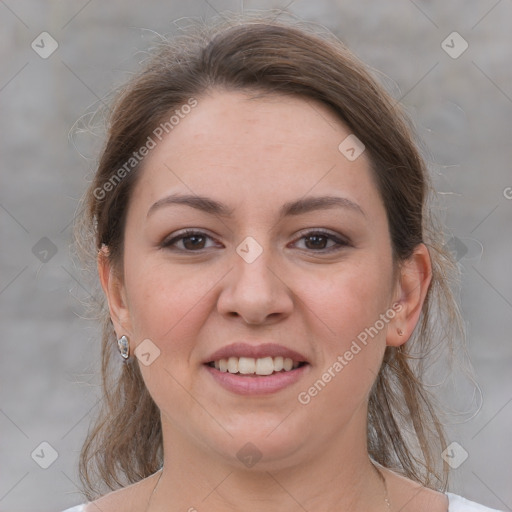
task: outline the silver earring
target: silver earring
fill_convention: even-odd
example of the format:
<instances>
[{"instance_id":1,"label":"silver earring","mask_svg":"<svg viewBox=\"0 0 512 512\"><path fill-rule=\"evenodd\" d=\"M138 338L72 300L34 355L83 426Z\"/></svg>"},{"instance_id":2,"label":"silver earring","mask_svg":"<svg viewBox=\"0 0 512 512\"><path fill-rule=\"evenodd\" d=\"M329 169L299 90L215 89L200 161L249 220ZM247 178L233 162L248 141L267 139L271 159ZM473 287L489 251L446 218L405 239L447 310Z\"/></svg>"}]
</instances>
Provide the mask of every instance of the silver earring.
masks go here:
<instances>
[{"instance_id":1,"label":"silver earring","mask_svg":"<svg viewBox=\"0 0 512 512\"><path fill-rule=\"evenodd\" d=\"M128 338L124 335L118 339L118 347L120 354L124 361L128 360L130 356L130 348Z\"/></svg>"}]
</instances>

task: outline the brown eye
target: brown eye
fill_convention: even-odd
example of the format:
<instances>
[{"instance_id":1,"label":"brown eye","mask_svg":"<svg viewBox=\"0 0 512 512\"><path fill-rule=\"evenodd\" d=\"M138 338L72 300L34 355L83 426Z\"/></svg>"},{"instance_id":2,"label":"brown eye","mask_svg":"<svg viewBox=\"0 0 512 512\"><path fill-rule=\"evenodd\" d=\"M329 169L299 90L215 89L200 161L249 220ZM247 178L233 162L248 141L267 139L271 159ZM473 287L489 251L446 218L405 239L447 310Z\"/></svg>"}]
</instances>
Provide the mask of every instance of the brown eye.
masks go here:
<instances>
[{"instance_id":1,"label":"brown eye","mask_svg":"<svg viewBox=\"0 0 512 512\"><path fill-rule=\"evenodd\" d=\"M198 235L193 235L186 237L182 237L184 247L189 250L200 249L204 248L205 238L204 236Z\"/></svg>"},{"instance_id":2,"label":"brown eye","mask_svg":"<svg viewBox=\"0 0 512 512\"><path fill-rule=\"evenodd\" d=\"M324 235L310 235L306 237L305 236L306 242L306 246L311 249L324 249L326 248L326 244L329 240L327 239L329 238Z\"/></svg>"},{"instance_id":3,"label":"brown eye","mask_svg":"<svg viewBox=\"0 0 512 512\"><path fill-rule=\"evenodd\" d=\"M210 236L202 232L190 230L183 232L164 241L161 245L162 248L186 252L198 252L210 248L206 246L207 240L214 240ZM303 235L299 240L305 240L303 249L315 252L321 252L325 253L338 250L350 245L348 241L340 238L331 233L320 231L312 231Z\"/></svg>"},{"instance_id":4,"label":"brown eye","mask_svg":"<svg viewBox=\"0 0 512 512\"><path fill-rule=\"evenodd\" d=\"M329 252L341 249L346 246L350 245L347 241L337 237L330 233L322 231L313 231L304 234L299 240L305 240L305 250L311 250L315 252ZM333 242L330 246L326 246L329 242Z\"/></svg>"},{"instance_id":5,"label":"brown eye","mask_svg":"<svg viewBox=\"0 0 512 512\"><path fill-rule=\"evenodd\" d=\"M205 245L207 239L211 239L211 237L202 232L196 231L187 231L166 240L161 244L161 247L173 250L179 250L189 252L193 252L202 250L206 248ZM181 246L177 245L181 243Z\"/></svg>"}]
</instances>

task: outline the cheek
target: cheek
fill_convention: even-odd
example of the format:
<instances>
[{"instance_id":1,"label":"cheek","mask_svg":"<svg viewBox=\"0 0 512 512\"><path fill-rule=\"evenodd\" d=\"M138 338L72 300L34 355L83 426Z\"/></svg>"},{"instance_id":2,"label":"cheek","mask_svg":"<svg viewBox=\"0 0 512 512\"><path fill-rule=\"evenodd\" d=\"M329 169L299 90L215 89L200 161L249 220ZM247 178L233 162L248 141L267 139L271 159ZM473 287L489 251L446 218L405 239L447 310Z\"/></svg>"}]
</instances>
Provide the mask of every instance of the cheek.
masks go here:
<instances>
[{"instance_id":1,"label":"cheek","mask_svg":"<svg viewBox=\"0 0 512 512\"><path fill-rule=\"evenodd\" d=\"M337 270L331 271L319 280L317 275L314 279L306 279L302 276L301 288L307 305L315 310L319 319L328 327L329 337L334 343L329 345L341 349L361 332L373 325L388 308L391 291L392 272L391 261L373 256L362 255L352 262L342 263Z\"/></svg>"},{"instance_id":2,"label":"cheek","mask_svg":"<svg viewBox=\"0 0 512 512\"><path fill-rule=\"evenodd\" d=\"M391 259L371 257L361 257L357 263L340 267L340 271L330 274L329 285L322 286L319 282L308 282L304 289L310 300L308 306L315 310L321 324L328 326L328 337L318 336L317 347L320 364L310 384L315 388L311 390L311 397L322 396L316 403L346 404L346 408L332 410L334 415L346 415L365 400L378 373L385 348L386 333L388 324L394 313L389 311L392 276Z\"/></svg>"},{"instance_id":3,"label":"cheek","mask_svg":"<svg viewBox=\"0 0 512 512\"><path fill-rule=\"evenodd\" d=\"M193 388L194 382L190 359L206 317L211 308L208 304L208 294L214 285L222 276L210 275L214 272L199 272L190 266L186 269L182 268L177 269L161 263L151 263L147 257L146 262L140 261L138 265L132 264L131 273L126 272L133 332L136 345L146 339L150 339L160 351L158 357L149 365L139 364L144 381L152 397L162 412L166 414L170 404L180 410L190 410L196 406L188 391Z\"/></svg>"},{"instance_id":4,"label":"cheek","mask_svg":"<svg viewBox=\"0 0 512 512\"><path fill-rule=\"evenodd\" d=\"M214 276L196 271L192 271L192 265L188 270L184 268L173 268L169 265L162 264L157 262L152 263L148 257L146 262L139 265L133 265L131 272L127 269L127 288L130 300L129 305L134 334L137 339L149 338L153 340L160 346L165 342L165 350L172 353L187 343L187 332L198 325L196 317L201 309L202 302L207 300L208 292L216 280Z\"/></svg>"}]
</instances>

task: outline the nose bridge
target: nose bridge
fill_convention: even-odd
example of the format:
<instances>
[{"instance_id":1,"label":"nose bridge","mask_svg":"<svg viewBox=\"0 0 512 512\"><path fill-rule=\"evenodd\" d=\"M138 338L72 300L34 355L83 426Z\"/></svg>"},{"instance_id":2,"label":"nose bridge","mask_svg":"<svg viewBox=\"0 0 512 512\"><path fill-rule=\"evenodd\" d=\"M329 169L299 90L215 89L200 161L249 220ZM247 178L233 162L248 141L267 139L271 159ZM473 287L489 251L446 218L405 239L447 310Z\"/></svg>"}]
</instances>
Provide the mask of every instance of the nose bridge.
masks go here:
<instances>
[{"instance_id":1,"label":"nose bridge","mask_svg":"<svg viewBox=\"0 0 512 512\"><path fill-rule=\"evenodd\" d=\"M259 296L260 301L264 295L268 295L267 300L274 290L274 281L276 278L272 269L276 264L275 258L272 258L272 252L268 238L267 236L264 240L262 236L258 236L260 242L257 241L255 237L247 236L236 248L236 255L235 260L237 284L250 287L250 292L254 297Z\"/></svg>"},{"instance_id":2,"label":"nose bridge","mask_svg":"<svg viewBox=\"0 0 512 512\"><path fill-rule=\"evenodd\" d=\"M233 259L234 268L229 277L227 286L222 290L218 305L219 311L225 314L231 314L236 313L250 323L259 323L269 316L278 313L289 313L293 304L287 287L278 276L278 269L279 265L276 258L272 258L273 252L269 245L267 238L259 236L259 241L254 237L248 236L236 248L236 253Z\"/></svg>"}]
</instances>

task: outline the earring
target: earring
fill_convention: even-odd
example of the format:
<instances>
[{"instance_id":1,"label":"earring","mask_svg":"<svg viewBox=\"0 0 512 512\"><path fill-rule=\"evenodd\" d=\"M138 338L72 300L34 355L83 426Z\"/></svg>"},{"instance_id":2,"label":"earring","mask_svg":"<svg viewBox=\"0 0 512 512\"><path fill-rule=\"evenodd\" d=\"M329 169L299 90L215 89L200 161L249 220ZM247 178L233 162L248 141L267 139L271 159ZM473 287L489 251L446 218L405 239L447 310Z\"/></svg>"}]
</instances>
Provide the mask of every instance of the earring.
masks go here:
<instances>
[{"instance_id":1,"label":"earring","mask_svg":"<svg viewBox=\"0 0 512 512\"><path fill-rule=\"evenodd\" d=\"M402 329L398 328L397 327L397 332L400 337L401 335L402 337L403 333Z\"/></svg>"},{"instance_id":2,"label":"earring","mask_svg":"<svg viewBox=\"0 0 512 512\"><path fill-rule=\"evenodd\" d=\"M120 354L124 361L128 360L130 356L130 348L128 338L124 335L118 339L118 347Z\"/></svg>"}]
</instances>

